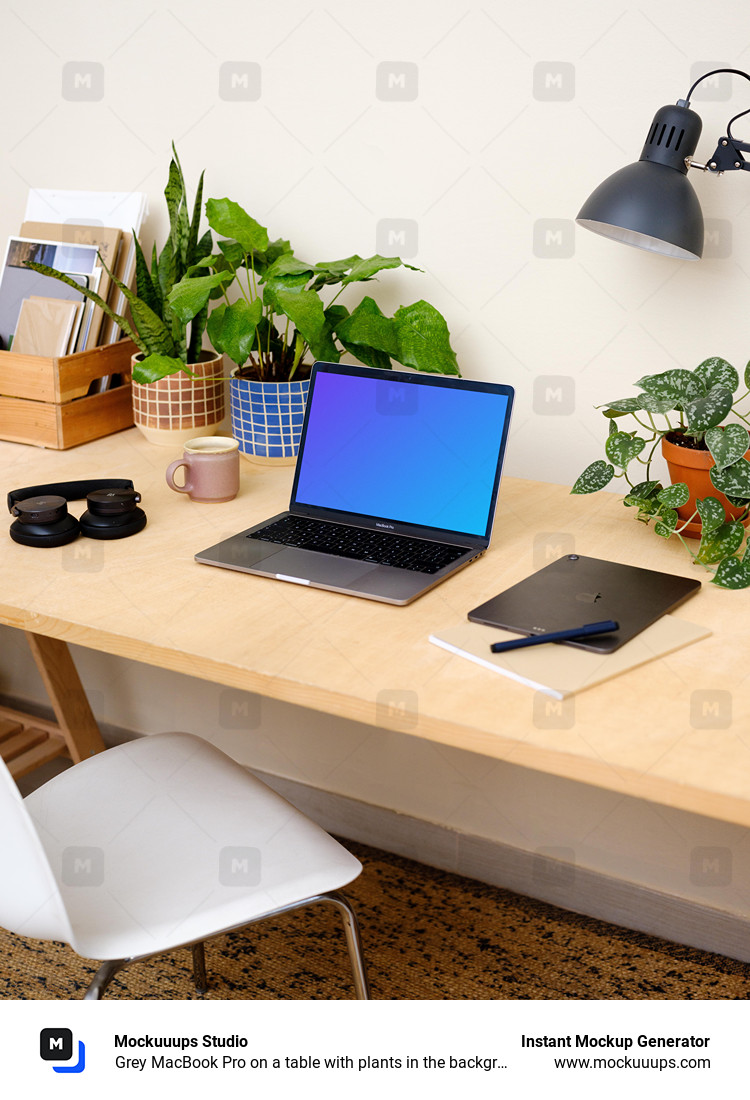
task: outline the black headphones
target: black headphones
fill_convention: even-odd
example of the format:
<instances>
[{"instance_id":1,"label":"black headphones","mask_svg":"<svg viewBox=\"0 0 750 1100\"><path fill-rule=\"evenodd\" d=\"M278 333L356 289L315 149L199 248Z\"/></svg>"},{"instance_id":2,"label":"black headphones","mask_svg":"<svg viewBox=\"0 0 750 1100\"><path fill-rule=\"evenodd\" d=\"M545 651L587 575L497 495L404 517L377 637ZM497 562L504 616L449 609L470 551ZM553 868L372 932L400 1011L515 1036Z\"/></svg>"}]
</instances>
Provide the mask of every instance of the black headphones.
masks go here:
<instances>
[{"instance_id":1,"label":"black headphones","mask_svg":"<svg viewBox=\"0 0 750 1100\"><path fill-rule=\"evenodd\" d=\"M93 539L106 540L123 538L140 532L146 526L147 516L137 505L142 497L134 489L132 481L124 479L85 480L29 487L12 491L8 495L8 509L16 518L10 528L10 537L21 545L45 547L59 547L71 542L80 534ZM68 513L67 502L84 498L87 502L87 509L79 520Z\"/></svg>"}]
</instances>

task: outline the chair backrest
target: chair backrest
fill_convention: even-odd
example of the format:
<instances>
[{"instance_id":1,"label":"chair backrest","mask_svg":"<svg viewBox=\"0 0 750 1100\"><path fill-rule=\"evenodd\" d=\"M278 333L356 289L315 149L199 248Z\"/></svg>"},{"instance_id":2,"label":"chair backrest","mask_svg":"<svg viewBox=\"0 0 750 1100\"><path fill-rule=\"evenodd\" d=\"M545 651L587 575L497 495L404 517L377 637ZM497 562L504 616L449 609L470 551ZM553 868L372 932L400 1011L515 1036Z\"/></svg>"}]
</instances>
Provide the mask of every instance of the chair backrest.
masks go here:
<instances>
[{"instance_id":1,"label":"chair backrest","mask_svg":"<svg viewBox=\"0 0 750 1100\"><path fill-rule=\"evenodd\" d=\"M0 758L0 926L24 936L70 942L72 934L70 923L60 891L39 836L18 789L5 763Z\"/></svg>"}]
</instances>

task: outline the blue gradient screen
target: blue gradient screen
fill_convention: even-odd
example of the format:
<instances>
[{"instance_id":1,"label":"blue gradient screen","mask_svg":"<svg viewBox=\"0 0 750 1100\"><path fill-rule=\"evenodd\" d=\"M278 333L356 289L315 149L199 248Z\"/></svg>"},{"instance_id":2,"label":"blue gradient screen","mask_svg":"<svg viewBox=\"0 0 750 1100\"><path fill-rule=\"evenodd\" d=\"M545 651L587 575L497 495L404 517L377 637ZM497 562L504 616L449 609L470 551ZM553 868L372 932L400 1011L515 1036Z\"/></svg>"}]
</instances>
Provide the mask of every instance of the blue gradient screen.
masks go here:
<instances>
[{"instance_id":1,"label":"blue gradient screen","mask_svg":"<svg viewBox=\"0 0 750 1100\"><path fill-rule=\"evenodd\" d=\"M507 395L457 386L408 383L354 375L318 373L313 387L295 497L296 503L481 536L487 532L505 421L509 411Z\"/></svg>"}]
</instances>

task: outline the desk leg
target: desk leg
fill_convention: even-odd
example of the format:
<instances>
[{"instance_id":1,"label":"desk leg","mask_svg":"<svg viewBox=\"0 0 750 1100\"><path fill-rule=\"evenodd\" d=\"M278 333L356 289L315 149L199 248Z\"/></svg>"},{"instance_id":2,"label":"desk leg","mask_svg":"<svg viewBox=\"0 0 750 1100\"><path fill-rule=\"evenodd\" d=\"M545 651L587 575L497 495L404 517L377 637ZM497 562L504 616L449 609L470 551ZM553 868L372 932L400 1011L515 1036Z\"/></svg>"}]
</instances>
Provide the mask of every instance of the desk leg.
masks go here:
<instances>
[{"instance_id":1,"label":"desk leg","mask_svg":"<svg viewBox=\"0 0 750 1100\"><path fill-rule=\"evenodd\" d=\"M25 632L33 656L41 675L72 760L76 763L105 749L96 721L92 712L67 645L64 641L29 632Z\"/></svg>"}]
</instances>

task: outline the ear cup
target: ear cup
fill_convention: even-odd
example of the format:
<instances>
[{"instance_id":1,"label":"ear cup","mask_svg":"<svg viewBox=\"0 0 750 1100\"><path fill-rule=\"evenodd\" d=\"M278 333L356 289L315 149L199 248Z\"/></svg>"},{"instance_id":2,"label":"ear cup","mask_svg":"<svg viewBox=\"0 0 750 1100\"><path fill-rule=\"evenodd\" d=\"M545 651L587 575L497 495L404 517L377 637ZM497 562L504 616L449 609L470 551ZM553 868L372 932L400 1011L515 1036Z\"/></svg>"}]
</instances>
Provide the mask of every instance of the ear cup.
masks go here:
<instances>
[{"instance_id":1,"label":"ear cup","mask_svg":"<svg viewBox=\"0 0 750 1100\"><path fill-rule=\"evenodd\" d=\"M104 540L109 540L123 538L138 533L146 526L147 518L145 512L139 508L135 508L132 512L123 515L106 517L98 516L88 511L84 512L79 521L81 534L89 538Z\"/></svg>"},{"instance_id":2,"label":"ear cup","mask_svg":"<svg viewBox=\"0 0 750 1100\"><path fill-rule=\"evenodd\" d=\"M137 505L141 498L139 493L132 489L101 489L90 492L87 496L87 509L80 518L80 530L83 535L90 538L102 540L110 540L122 538L138 533L146 526L147 516Z\"/></svg>"},{"instance_id":3,"label":"ear cup","mask_svg":"<svg viewBox=\"0 0 750 1100\"><path fill-rule=\"evenodd\" d=\"M10 528L10 536L16 542L22 545L41 547L59 547L71 542L78 536L80 529L79 522L67 512L67 503L64 497L57 496L33 497L13 504L12 512L17 518Z\"/></svg>"}]
</instances>

